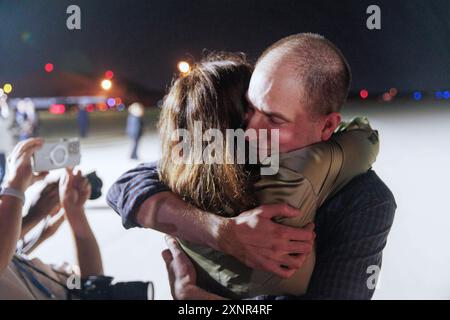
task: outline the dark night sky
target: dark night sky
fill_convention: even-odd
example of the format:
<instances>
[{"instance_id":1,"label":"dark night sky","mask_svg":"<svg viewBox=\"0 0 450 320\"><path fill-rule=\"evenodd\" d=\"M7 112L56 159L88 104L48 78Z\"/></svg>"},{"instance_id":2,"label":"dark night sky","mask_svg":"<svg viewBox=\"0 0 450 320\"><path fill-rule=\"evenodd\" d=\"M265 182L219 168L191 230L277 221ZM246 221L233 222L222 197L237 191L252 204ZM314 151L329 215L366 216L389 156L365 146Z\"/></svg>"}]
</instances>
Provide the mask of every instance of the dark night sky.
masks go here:
<instances>
[{"instance_id":1,"label":"dark night sky","mask_svg":"<svg viewBox=\"0 0 450 320\"><path fill-rule=\"evenodd\" d=\"M240 0L221 1L167 0L163 1L139 0L108 1L78 0L0 0L0 83L11 81L32 73L43 72L45 62L53 62L57 70L73 71L98 76L108 69L112 69L117 76L128 78L149 88L164 89L175 71L177 61L189 54L197 59L201 57L202 49L246 52L251 59L255 60L264 48L283 36L300 32L316 32L324 35L341 48L353 69L353 89L364 87L380 91L393 86L403 89L423 89L428 90L448 88L450 69L450 5L448 0L412 1L272 1ZM79 4L82 12L82 31L69 31L66 27L66 7L71 4ZM382 30L371 31L366 28L366 7L374 3L381 7Z\"/></svg>"}]
</instances>

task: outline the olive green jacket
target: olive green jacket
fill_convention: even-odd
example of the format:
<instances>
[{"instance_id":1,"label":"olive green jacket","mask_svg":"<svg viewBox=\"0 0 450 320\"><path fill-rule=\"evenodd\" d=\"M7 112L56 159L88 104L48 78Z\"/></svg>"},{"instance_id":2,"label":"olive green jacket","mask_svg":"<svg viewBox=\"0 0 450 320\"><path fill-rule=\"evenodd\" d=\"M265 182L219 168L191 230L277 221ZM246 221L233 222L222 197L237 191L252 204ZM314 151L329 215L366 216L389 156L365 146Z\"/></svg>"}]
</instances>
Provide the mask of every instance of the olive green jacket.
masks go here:
<instances>
[{"instance_id":1,"label":"olive green jacket","mask_svg":"<svg viewBox=\"0 0 450 320\"><path fill-rule=\"evenodd\" d=\"M319 143L294 151L280 154L278 172L274 175L261 177L255 184L256 196L259 204L287 203L293 207L300 209L301 216L293 218L276 218L279 223L301 228L314 220L316 211L325 201L336 193L349 182L352 178L369 170L374 162L379 151L379 145L378 132L371 129L367 118L356 118L348 123L342 123L328 141ZM180 241L183 248L193 261L197 270L198 285L207 290L228 298L240 299L260 295L281 295L285 294L300 295L305 293L314 268L315 258L315 252L310 254L304 265L290 279L282 279L270 273L249 268L233 257L207 247L193 244L185 241Z\"/></svg>"}]
</instances>

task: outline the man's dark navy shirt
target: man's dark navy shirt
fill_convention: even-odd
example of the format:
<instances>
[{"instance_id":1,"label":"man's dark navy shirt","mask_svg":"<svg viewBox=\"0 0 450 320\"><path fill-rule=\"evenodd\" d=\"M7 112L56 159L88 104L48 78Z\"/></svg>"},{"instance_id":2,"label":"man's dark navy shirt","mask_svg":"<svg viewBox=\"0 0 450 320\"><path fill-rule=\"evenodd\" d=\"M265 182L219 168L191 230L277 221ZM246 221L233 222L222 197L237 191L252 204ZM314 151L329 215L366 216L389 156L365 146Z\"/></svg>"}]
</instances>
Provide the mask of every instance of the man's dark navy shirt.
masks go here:
<instances>
[{"instance_id":1,"label":"man's dark navy shirt","mask_svg":"<svg viewBox=\"0 0 450 320\"><path fill-rule=\"evenodd\" d=\"M278 296L262 296L255 299L371 299L374 292L374 273L381 268L382 252L386 244L388 235L393 222L396 205L395 200L391 192L374 171L370 170L368 172L356 177L334 196L326 201L317 212L315 221L316 243L316 263L306 295L300 297ZM156 162L142 165L123 174L108 192L107 199L108 203L122 218L123 223L126 228L136 227L135 216L141 205L146 199L159 192L171 190L159 181Z\"/></svg>"}]
</instances>

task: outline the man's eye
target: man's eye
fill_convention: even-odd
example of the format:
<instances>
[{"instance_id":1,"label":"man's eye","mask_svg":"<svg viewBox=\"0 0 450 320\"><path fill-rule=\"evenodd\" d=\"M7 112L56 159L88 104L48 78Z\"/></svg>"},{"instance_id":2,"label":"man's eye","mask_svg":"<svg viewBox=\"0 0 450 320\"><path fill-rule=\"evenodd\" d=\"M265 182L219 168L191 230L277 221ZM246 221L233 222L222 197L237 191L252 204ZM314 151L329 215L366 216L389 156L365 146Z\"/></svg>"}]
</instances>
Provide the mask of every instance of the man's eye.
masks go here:
<instances>
[{"instance_id":1,"label":"man's eye","mask_svg":"<svg viewBox=\"0 0 450 320\"><path fill-rule=\"evenodd\" d=\"M279 125L284 123L285 121L279 118L274 117L270 117L270 121L271 123Z\"/></svg>"}]
</instances>

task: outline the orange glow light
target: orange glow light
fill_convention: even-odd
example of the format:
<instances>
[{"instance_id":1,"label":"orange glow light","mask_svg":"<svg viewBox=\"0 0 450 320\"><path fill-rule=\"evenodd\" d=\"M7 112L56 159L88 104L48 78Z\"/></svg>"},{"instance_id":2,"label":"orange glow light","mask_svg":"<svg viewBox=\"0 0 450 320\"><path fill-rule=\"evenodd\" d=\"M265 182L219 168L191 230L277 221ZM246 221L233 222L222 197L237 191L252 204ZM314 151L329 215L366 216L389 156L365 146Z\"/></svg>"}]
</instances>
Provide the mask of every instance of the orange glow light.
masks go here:
<instances>
[{"instance_id":1,"label":"orange glow light","mask_svg":"<svg viewBox=\"0 0 450 320\"><path fill-rule=\"evenodd\" d=\"M106 79L101 82L101 87L105 90L110 90L112 86L112 82L110 80Z\"/></svg>"}]
</instances>

